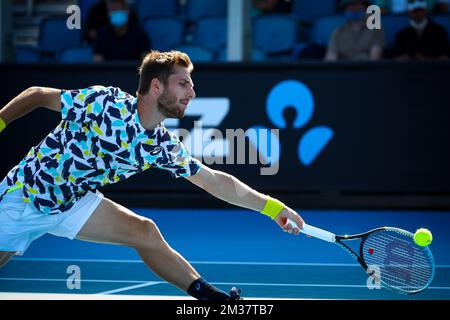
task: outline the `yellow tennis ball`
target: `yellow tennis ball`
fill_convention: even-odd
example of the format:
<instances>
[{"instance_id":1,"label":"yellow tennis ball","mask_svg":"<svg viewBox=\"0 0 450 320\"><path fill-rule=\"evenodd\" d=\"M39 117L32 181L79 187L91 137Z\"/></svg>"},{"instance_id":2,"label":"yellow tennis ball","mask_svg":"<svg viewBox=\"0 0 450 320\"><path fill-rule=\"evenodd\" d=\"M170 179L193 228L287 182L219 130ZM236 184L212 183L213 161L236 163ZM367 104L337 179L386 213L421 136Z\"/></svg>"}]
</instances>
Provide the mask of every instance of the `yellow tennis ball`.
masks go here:
<instances>
[{"instance_id":1,"label":"yellow tennis ball","mask_svg":"<svg viewBox=\"0 0 450 320\"><path fill-rule=\"evenodd\" d=\"M424 228L421 228L417 230L414 235L414 241L417 245L422 246L427 246L431 244L432 240L432 234L429 230Z\"/></svg>"}]
</instances>

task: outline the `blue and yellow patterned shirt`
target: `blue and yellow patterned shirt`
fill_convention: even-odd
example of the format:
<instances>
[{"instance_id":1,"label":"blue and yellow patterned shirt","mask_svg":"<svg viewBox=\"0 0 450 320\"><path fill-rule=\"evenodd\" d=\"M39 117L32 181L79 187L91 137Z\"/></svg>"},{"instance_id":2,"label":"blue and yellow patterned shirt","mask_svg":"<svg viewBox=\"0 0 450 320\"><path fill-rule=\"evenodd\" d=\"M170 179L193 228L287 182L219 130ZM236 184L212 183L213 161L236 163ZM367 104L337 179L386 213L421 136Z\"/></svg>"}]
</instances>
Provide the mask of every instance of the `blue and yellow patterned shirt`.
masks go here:
<instances>
[{"instance_id":1,"label":"blue and yellow patterned shirt","mask_svg":"<svg viewBox=\"0 0 450 320\"><path fill-rule=\"evenodd\" d=\"M178 137L167 130L162 123L152 130L146 130L140 123L137 110L137 99L118 88L112 87L95 86L79 90L61 90L61 105L62 121L40 144L32 148L22 161L9 172L6 178L10 189L23 185L24 201L32 203L43 214L58 214L71 208L75 202L87 193L105 185L115 183L150 168L168 169L174 177L195 175L201 168L201 163L190 156Z\"/></svg>"}]
</instances>

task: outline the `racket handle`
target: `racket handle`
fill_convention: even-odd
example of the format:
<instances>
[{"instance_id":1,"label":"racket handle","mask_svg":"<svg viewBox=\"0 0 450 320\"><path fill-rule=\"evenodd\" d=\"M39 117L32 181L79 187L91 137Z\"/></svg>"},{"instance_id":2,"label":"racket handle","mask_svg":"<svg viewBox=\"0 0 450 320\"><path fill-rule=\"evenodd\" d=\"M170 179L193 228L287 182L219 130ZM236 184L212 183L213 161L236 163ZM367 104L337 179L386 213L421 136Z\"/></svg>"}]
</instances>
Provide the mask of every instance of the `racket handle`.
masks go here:
<instances>
[{"instance_id":1,"label":"racket handle","mask_svg":"<svg viewBox=\"0 0 450 320\"><path fill-rule=\"evenodd\" d=\"M335 242L335 234L332 233L322 229L309 225L305 223L303 225L303 229L300 229L295 222L289 219L288 218L287 223L289 223L294 227L296 227L303 233L314 237L328 242Z\"/></svg>"}]
</instances>

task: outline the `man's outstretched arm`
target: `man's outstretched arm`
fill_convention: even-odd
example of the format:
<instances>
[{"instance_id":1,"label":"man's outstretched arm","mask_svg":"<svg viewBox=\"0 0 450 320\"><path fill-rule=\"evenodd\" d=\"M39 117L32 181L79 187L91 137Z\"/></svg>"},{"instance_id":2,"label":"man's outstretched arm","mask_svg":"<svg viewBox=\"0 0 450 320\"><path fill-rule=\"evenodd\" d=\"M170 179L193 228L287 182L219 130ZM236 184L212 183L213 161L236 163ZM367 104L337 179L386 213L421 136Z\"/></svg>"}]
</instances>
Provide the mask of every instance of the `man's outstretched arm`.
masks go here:
<instances>
[{"instance_id":1,"label":"man's outstretched arm","mask_svg":"<svg viewBox=\"0 0 450 320\"><path fill-rule=\"evenodd\" d=\"M266 211L274 211L270 209L271 203L267 206L268 201L270 197L259 192L253 189L233 176L224 172L212 169L204 165L203 165L201 170L195 175L186 177L186 179L218 198L232 204L259 212ZM280 213L274 219L279 226L285 231L291 232L293 227L289 224L286 224L288 218L297 223L298 226L303 227L303 219L295 211L285 205ZM296 229L293 233L298 233Z\"/></svg>"},{"instance_id":2,"label":"man's outstretched arm","mask_svg":"<svg viewBox=\"0 0 450 320\"><path fill-rule=\"evenodd\" d=\"M59 89L43 87L30 87L22 92L8 103L7 105L0 110L0 119L2 119L6 125L30 112L38 107L44 107L56 111L61 111L61 90Z\"/></svg>"}]
</instances>

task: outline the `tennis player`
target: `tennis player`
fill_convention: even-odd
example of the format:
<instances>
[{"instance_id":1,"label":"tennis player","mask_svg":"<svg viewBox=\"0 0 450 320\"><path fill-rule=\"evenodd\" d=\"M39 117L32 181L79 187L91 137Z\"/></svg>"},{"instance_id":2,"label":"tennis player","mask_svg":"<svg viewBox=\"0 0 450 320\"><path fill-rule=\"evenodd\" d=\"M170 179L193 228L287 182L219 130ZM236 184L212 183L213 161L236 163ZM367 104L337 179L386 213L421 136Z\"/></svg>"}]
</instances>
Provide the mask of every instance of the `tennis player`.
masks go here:
<instances>
[{"instance_id":1,"label":"tennis player","mask_svg":"<svg viewBox=\"0 0 450 320\"><path fill-rule=\"evenodd\" d=\"M194 86L191 76L193 66L188 55L178 51L164 52L152 51L143 60L139 70L140 77L138 90L135 97L115 87L94 86L78 90L65 90L43 87L31 87L21 93L0 110L0 131L14 120L41 106L61 113L62 121L10 171L0 184L0 266L6 264L14 254L22 255L32 241L47 233L68 238L127 246L135 249L145 264L159 276L196 298L202 300L217 300L238 299L240 291L233 287L230 293L226 293L211 285L177 252L169 246L152 220L138 215L126 208L104 197L97 189L102 186L117 182L152 168L168 170L174 177L183 177L216 197L234 205L260 212L270 217L286 232L298 234L299 230L287 222L288 217L302 228L303 220L296 212L277 200L254 190L229 174L209 168L190 156L178 137L165 128L161 121L167 118L182 118L191 100L195 98Z\"/></svg>"}]
</instances>

